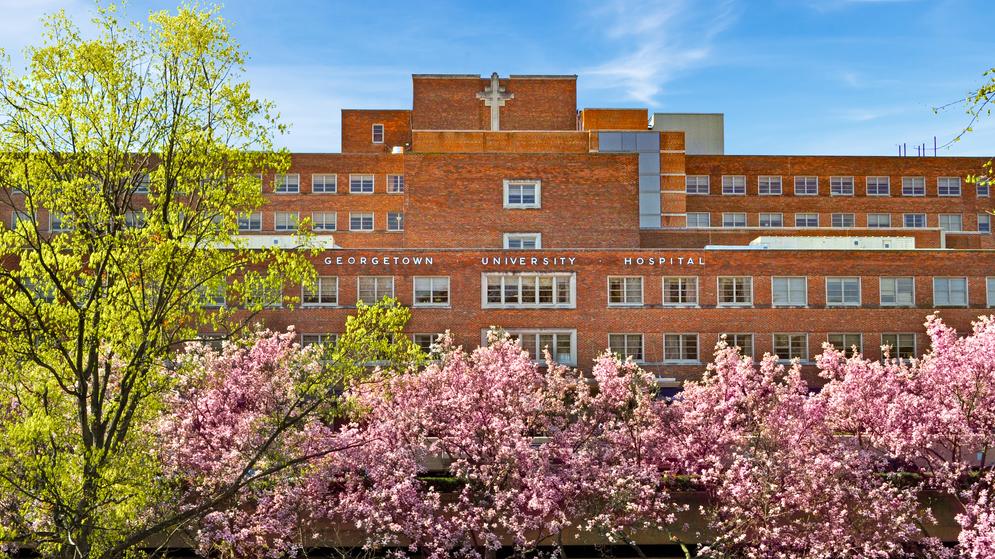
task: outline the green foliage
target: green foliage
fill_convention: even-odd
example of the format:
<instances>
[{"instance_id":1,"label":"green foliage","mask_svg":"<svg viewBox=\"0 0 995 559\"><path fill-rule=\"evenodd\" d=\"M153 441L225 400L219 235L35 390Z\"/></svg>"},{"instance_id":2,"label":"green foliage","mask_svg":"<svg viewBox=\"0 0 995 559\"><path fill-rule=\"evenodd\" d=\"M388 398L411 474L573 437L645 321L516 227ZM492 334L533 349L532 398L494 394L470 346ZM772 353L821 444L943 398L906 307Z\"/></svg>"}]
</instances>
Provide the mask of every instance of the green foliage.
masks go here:
<instances>
[{"instance_id":1,"label":"green foliage","mask_svg":"<svg viewBox=\"0 0 995 559\"><path fill-rule=\"evenodd\" d=\"M27 68L17 73L6 60L0 66L0 205L16 212L17 219L0 226L0 475L0 543L29 544L46 556L95 556L124 553L115 547L137 529L155 520L147 512L171 498L159 484L149 425L159 411L162 395L176 380L164 365L179 345L205 330L236 334L268 301L258 296L314 277L308 259L309 237L300 234L301 251L249 250L238 234L238 217L262 205L260 173L282 172L289 166L289 154L274 147L274 136L284 130L269 103L254 98L242 77L245 55L229 34L216 9L185 5L174 13L156 12L141 24L121 24L116 6L107 6L93 19L97 34L88 38L61 12L47 18L41 46L26 50ZM226 285L228 306L209 305Z\"/></svg>"}]
</instances>

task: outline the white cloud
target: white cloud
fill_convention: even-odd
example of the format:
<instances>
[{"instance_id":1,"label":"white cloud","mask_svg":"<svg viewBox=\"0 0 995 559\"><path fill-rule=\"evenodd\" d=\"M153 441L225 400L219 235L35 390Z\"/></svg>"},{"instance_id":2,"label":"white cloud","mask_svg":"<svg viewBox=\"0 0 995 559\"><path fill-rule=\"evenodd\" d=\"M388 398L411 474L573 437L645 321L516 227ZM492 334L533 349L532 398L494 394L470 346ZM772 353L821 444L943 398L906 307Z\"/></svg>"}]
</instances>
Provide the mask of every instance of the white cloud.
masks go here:
<instances>
[{"instance_id":1,"label":"white cloud","mask_svg":"<svg viewBox=\"0 0 995 559\"><path fill-rule=\"evenodd\" d=\"M632 100L649 105L655 104L665 85L690 68L704 63L712 54L714 38L730 26L735 19L734 3L730 0L690 2L686 0L657 1L649 0L611 0L591 9L587 16L592 26L600 29L607 45L620 54L581 72L588 87L603 89L621 89L624 96Z\"/></svg>"}]
</instances>

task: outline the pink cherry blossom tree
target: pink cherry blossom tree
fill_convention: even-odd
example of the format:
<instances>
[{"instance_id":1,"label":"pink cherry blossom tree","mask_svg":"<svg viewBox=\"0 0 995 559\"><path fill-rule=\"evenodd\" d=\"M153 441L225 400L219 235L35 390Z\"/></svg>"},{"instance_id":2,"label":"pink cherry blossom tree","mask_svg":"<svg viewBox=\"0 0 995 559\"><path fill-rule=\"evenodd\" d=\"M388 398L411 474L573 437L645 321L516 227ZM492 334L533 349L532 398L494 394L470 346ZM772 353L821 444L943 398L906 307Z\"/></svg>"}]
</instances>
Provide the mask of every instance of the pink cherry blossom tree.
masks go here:
<instances>
[{"instance_id":1,"label":"pink cherry blossom tree","mask_svg":"<svg viewBox=\"0 0 995 559\"><path fill-rule=\"evenodd\" d=\"M915 492L897 487L881 475L885 462L837 436L826 421L826 399L810 392L803 380L797 360L787 368L774 356L766 354L758 364L721 342L703 380L687 384L677 406L682 416L686 445L685 469L697 475L711 498L706 513L711 529L711 543L700 551L703 556L726 557L894 557L912 553L927 554L937 552L939 543L923 538Z\"/></svg>"},{"instance_id":2,"label":"pink cherry blossom tree","mask_svg":"<svg viewBox=\"0 0 995 559\"><path fill-rule=\"evenodd\" d=\"M820 367L830 382L824 391L829 411L827 421L834 429L851 434L865 452L873 452L898 462L902 467L922 474L922 487L944 491L959 501L963 509L957 520L961 523L960 550L965 557L990 557L994 548L993 519L995 504L992 500L993 461L990 452L995 444L995 317L983 317L974 322L970 335L960 336L935 314L924 323L932 346L921 359L872 361L858 355L848 359L836 349L828 348L820 358Z\"/></svg>"}]
</instances>

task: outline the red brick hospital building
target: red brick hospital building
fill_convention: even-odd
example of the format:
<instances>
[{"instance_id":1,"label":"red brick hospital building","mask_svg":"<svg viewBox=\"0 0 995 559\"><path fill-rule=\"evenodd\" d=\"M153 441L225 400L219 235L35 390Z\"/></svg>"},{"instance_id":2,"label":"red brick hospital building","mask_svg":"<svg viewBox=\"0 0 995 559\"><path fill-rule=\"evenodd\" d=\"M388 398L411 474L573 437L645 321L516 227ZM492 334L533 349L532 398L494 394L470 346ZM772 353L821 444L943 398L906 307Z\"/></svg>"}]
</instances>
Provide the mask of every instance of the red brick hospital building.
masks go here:
<instances>
[{"instance_id":1,"label":"red brick hospital building","mask_svg":"<svg viewBox=\"0 0 995 559\"><path fill-rule=\"evenodd\" d=\"M276 328L293 324L309 343L339 333L357 301L392 295L413 309L409 330L419 344L448 328L463 345L476 346L491 325L516 333L533 353L547 345L559 360L585 367L606 347L633 356L662 377L680 380L698 375L722 333L749 353L813 359L824 342L859 347L868 357L879 357L884 343L903 355L925 351L924 317L935 310L960 330L995 305L995 259L989 185L971 178L984 172L986 158L932 157L724 155L722 114L649 114L646 109L576 109L577 76L509 76L469 75L414 75L410 110L342 110L342 153L294 153L289 174L263 177L268 204L241 224L246 233L279 239L308 217L325 248L315 262L321 283L297 307L264 310L265 323Z\"/></svg>"}]
</instances>

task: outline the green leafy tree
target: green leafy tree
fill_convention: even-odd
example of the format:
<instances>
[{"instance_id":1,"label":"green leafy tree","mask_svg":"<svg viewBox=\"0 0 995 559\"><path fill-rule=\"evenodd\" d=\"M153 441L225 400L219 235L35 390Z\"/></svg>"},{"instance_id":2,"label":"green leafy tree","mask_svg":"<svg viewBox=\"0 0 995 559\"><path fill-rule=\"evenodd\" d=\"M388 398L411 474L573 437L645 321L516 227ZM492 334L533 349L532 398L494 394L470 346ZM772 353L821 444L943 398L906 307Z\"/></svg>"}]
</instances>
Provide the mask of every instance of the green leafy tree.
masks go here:
<instances>
[{"instance_id":1,"label":"green leafy tree","mask_svg":"<svg viewBox=\"0 0 995 559\"><path fill-rule=\"evenodd\" d=\"M306 257L312 240L300 233L299 250L251 249L239 234L238 220L262 205L261 175L282 172L289 166L289 154L274 147L275 137L284 131L270 103L255 98L243 76L244 55L214 8L182 7L174 13L156 12L143 23L123 23L115 6L97 11L93 32L85 33L61 12L46 18L41 45L26 50L26 67L16 72L7 58L0 62L0 215L6 222L0 226L0 546L30 546L45 556L106 557L119 555L142 542L150 526L169 528L189 517L189 512L161 510L170 490L161 480L154 439L148 427L161 409L163 395L176 381L169 357L200 332L239 333L259 310L279 300L282 286L307 281L314 273Z\"/></svg>"}]
</instances>

